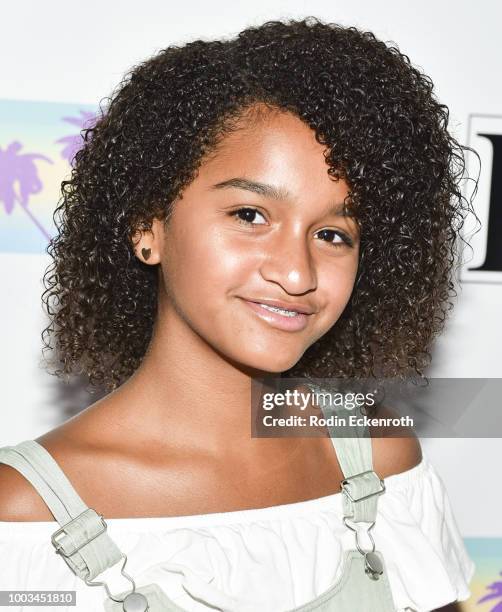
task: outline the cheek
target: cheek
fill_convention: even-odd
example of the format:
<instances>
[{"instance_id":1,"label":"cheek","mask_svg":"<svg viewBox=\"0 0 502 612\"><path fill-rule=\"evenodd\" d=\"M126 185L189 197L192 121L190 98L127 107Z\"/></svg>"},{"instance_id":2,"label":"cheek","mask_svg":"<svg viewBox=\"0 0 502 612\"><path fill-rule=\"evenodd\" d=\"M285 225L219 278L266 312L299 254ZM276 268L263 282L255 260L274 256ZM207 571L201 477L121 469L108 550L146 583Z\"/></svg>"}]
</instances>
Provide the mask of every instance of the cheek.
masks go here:
<instances>
[{"instance_id":1,"label":"cheek","mask_svg":"<svg viewBox=\"0 0 502 612\"><path fill-rule=\"evenodd\" d=\"M354 287L355 280L357 272L357 260L347 262L347 265L339 267L335 270L331 270L320 279L319 286L320 293L322 296L322 301L325 305L326 321L326 325L332 325L340 316L351 297Z\"/></svg>"},{"instance_id":2,"label":"cheek","mask_svg":"<svg viewBox=\"0 0 502 612\"><path fill-rule=\"evenodd\" d=\"M171 280L170 284L175 292L176 296L191 295L197 295L197 308L203 302L206 308L219 305L225 298L226 294L244 283L246 279L255 267L255 263L251 252L245 249L220 231L214 231L197 232L191 236L181 236L171 246L166 255L167 263L167 275Z\"/></svg>"}]
</instances>

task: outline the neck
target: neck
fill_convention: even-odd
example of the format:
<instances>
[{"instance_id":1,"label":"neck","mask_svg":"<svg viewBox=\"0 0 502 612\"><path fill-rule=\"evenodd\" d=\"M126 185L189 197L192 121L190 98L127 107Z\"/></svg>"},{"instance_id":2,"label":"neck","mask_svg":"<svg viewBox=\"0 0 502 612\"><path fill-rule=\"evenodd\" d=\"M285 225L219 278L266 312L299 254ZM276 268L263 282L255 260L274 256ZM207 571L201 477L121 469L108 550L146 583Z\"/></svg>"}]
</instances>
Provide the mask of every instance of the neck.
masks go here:
<instances>
[{"instance_id":1,"label":"neck","mask_svg":"<svg viewBox=\"0 0 502 612\"><path fill-rule=\"evenodd\" d=\"M113 395L122 437L125 431L153 444L158 449L173 447L195 449L213 456L263 455L264 450L287 445L288 439L251 438L251 420L252 416L251 395L252 380L280 376L233 363L210 346L173 311L169 310L158 315L148 350L139 368ZM259 390L259 382L255 380L255 384Z\"/></svg>"}]
</instances>

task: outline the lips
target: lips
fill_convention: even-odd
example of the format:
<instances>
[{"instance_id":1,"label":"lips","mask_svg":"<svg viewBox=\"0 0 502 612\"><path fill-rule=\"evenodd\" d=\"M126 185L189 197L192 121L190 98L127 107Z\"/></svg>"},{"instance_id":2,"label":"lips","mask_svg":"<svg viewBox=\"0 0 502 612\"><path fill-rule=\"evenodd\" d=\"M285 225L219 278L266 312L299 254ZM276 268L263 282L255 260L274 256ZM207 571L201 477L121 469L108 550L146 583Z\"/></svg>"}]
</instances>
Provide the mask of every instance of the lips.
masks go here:
<instances>
[{"instance_id":1,"label":"lips","mask_svg":"<svg viewBox=\"0 0 502 612\"><path fill-rule=\"evenodd\" d=\"M247 305L249 309L263 321L274 328L290 332L303 330L308 325L308 321L310 314L300 311L299 307L306 311L306 307L295 304L293 309L293 304L275 301L257 302L242 298L243 303ZM282 312L276 309L281 309L288 312Z\"/></svg>"}]
</instances>

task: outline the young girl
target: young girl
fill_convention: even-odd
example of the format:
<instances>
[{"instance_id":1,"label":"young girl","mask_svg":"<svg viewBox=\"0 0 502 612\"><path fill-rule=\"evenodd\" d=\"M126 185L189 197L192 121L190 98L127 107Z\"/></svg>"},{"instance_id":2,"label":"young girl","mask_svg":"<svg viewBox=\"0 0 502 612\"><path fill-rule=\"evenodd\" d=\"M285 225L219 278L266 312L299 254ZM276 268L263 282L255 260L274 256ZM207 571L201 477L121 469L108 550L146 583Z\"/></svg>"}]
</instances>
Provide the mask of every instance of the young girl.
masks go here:
<instances>
[{"instance_id":1,"label":"young girl","mask_svg":"<svg viewBox=\"0 0 502 612\"><path fill-rule=\"evenodd\" d=\"M462 148L447 132L448 109L434 98L431 80L411 65L407 57L368 33L309 18L248 28L232 40L194 42L165 49L132 70L86 136L58 206L59 232L47 249L54 261L46 276L44 299L51 322L42 335L58 357L56 374L85 373L92 386L110 392L81 413L33 441L0 450L0 590L76 590L78 610L104 610L104 594L84 553L110 536L127 561L125 569L114 557L105 572L122 569L134 582L137 595L151 596L145 585L159 586L164 609L249 611L329 610L318 598L345 576L345 551L354 548L354 532L345 521L347 467L358 452L329 437L256 438L250 435L250 387L256 377L421 377L449 307L458 227L469 208L458 187L464 170ZM352 610L430 610L467 597L474 566L466 552L441 480L411 432L408 436L370 439L370 474L379 476L366 504L379 512L372 533L386 569L363 549L367 575L391 588L384 606L380 594L370 603L351 594ZM73 537L69 552L54 532L77 516L104 517L99 532ZM109 610L146 610L142 597L121 600L116 593L129 587L122 574L106 601ZM62 491L74 505L57 502Z\"/></svg>"}]
</instances>

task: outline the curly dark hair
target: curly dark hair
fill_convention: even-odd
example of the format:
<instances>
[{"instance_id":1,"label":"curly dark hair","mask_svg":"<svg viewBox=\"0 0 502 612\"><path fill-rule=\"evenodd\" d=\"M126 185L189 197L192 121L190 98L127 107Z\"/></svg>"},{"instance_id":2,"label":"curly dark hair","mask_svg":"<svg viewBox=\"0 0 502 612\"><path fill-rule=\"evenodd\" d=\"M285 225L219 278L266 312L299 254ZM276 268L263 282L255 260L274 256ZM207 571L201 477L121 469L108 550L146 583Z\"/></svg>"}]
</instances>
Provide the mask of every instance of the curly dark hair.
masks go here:
<instances>
[{"instance_id":1,"label":"curly dark hair","mask_svg":"<svg viewBox=\"0 0 502 612\"><path fill-rule=\"evenodd\" d=\"M45 349L56 349L55 375L86 374L91 386L114 390L138 368L151 338L157 303L157 267L144 265L135 255L131 237L136 229L148 229L154 217L168 221L174 202L196 175L199 165L246 112L259 104L293 113L314 131L318 142L324 146L328 175L346 180L350 190L348 202L361 230L359 270L351 297L338 322L303 354L301 360L282 377L359 377L420 375L431 360L430 350L434 337L441 332L456 293L452 275L458 252L457 237L471 203L462 195L460 183L465 171L464 148L447 132L449 109L435 99L432 80L411 64L408 57L368 32L308 17L302 20L272 21L246 29L230 40L196 40L182 46L170 46L133 68L125 76L90 128L82 130L83 144L72 161L71 179L61 182L62 196L53 217L59 231L46 248L53 261L44 274L43 301L51 321L41 334Z\"/></svg>"}]
</instances>

